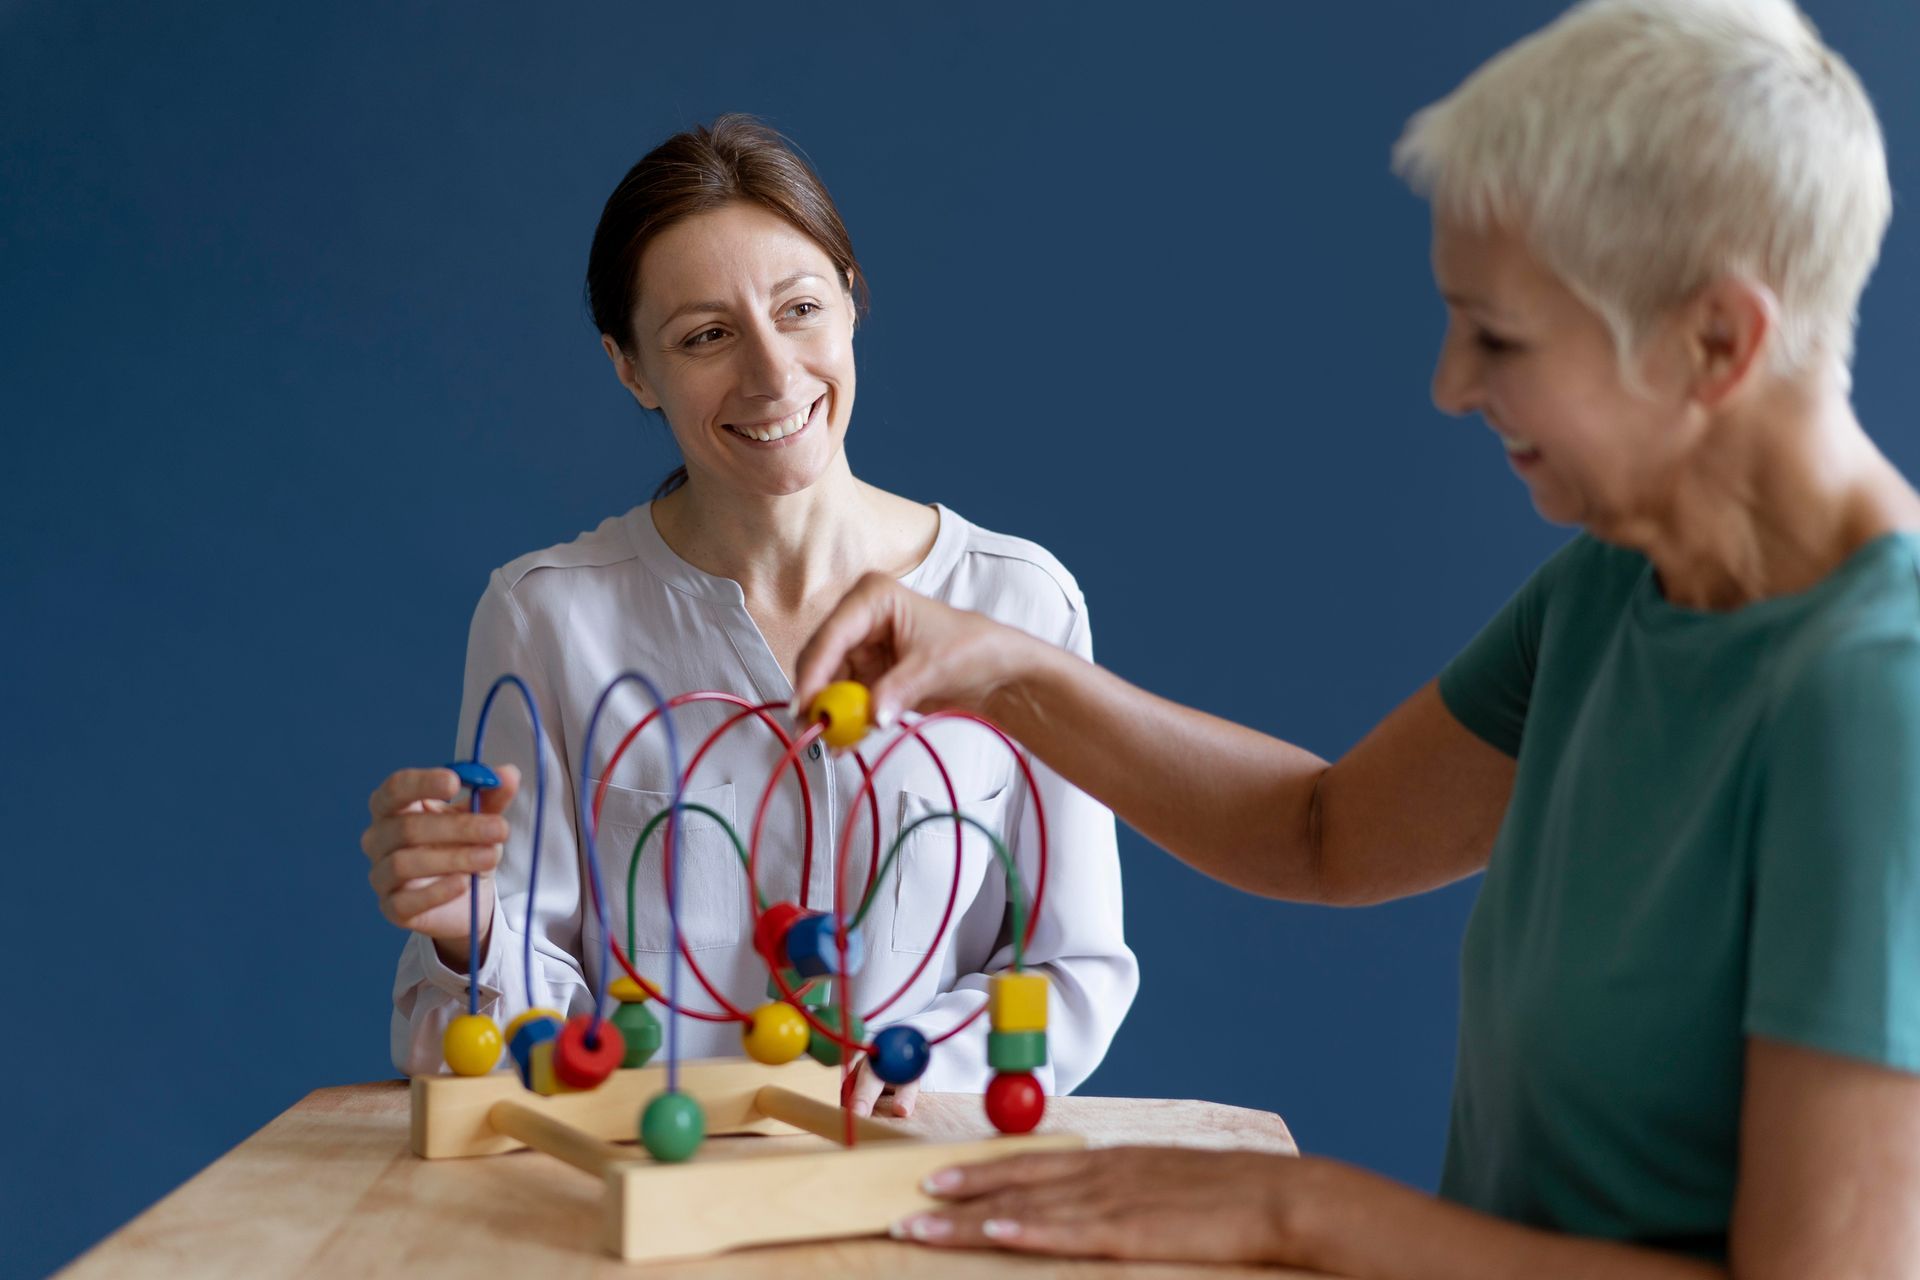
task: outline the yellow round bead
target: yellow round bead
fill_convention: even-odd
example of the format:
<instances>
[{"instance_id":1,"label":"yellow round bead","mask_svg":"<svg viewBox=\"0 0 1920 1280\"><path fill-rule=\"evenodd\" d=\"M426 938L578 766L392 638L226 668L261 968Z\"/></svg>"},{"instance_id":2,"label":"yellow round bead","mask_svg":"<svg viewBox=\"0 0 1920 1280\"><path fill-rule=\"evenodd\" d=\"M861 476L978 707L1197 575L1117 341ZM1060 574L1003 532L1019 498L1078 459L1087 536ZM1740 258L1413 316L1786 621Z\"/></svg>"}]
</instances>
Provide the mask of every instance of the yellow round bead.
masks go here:
<instances>
[{"instance_id":1,"label":"yellow round bead","mask_svg":"<svg viewBox=\"0 0 1920 1280\"><path fill-rule=\"evenodd\" d=\"M806 1051L810 1037L810 1029L804 1017L788 1003L775 1002L763 1005L754 1012L752 1020L743 1030L742 1037L745 1049L750 1057L765 1064L778 1065L792 1061Z\"/></svg>"},{"instance_id":2,"label":"yellow round bead","mask_svg":"<svg viewBox=\"0 0 1920 1280\"><path fill-rule=\"evenodd\" d=\"M500 1059L504 1041L499 1027L486 1015L464 1015L452 1020L443 1036L443 1055L448 1066L454 1073L463 1076L480 1076L491 1072Z\"/></svg>"},{"instance_id":3,"label":"yellow round bead","mask_svg":"<svg viewBox=\"0 0 1920 1280\"><path fill-rule=\"evenodd\" d=\"M814 698L809 710L810 719L825 722L826 728L823 738L830 747L845 748L856 745L869 732L871 708L870 693L864 685L851 681L839 681L828 685Z\"/></svg>"},{"instance_id":4,"label":"yellow round bead","mask_svg":"<svg viewBox=\"0 0 1920 1280\"><path fill-rule=\"evenodd\" d=\"M537 1007L528 1009L509 1022L503 1034L505 1042L510 1043L522 1026L531 1021L543 1018L564 1024L565 1016L555 1010Z\"/></svg>"},{"instance_id":5,"label":"yellow round bead","mask_svg":"<svg viewBox=\"0 0 1920 1280\"><path fill-rule=\"evenodd\" d=\"M608 986L608 994L621 1004L637 1004L646 1002L650 997L648 991L632 978L623 975L614 979Z\"/></svg>"}]
</instances>

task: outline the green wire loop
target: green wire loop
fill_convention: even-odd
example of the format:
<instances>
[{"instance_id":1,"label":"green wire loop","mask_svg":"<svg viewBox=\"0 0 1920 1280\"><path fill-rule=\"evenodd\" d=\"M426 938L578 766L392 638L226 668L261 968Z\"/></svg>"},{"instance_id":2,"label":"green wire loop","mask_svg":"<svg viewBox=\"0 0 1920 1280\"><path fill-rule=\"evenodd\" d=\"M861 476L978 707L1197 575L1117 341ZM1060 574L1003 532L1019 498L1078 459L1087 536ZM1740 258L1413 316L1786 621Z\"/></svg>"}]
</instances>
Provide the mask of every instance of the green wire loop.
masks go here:
<instances>
[{"instance_id":1,"label":"green wire loop","mask_svg":"<svg viewBox=\"0 0 1920 1280\"><path fill-rule=\"evenodd\" d=\"M1018 868L998 835L971 816L953 810L925 814L901 830L892 843L873 881L848 927L858 927L871 907L874 897L908 836L923 825L936 820L954 820L976 829L990 841L1007 879L1009 900L1013 917L1012 940L1015 970L1023 969L1027 906L1022 891Z\"/></svg>"},{"instance_id":2,"label":"green wire loop","mask_svg":"<svg viewBox=\"0 0 1920 1280\"><path fill-rule=\"evenodd\" d=\"M652 834L675 809L670 806L653 817L641 831L635 842L630 858L627 886L627 951L630 957L636 951L634 926L637 877L645 845ZM728 835L740 860L744 873L750 869L748 855L737 833L726 818L705 805L683 802L678 807L681 812L702 814L713 819ZM754 892L762 913L767 909L768 904L755 885Z\"/></svg>"}]
</instances>

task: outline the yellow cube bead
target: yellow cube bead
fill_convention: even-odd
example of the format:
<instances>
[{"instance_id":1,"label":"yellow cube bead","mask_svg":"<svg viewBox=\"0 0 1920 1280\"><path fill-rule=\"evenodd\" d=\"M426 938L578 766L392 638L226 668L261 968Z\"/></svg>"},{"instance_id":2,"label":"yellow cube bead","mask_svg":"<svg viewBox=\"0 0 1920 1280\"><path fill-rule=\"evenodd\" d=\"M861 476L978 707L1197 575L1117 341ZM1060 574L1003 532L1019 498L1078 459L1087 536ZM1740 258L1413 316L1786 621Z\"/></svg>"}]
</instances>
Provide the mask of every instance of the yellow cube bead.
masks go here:
<instances>
[{"instance_id":1,"label":"yellow cube bead","mask_svg":"<svg viewBox=\"0 0 1920 1280\"><path fill-rule=\"evenodd\" d=\"M1029 971L1017 973L1010 972L993 975L990 981L989 1017L992 1030L1000 1032L1044 1031L1047 1027L1048 984L1043 974Z\"/></svg>"},{"instance_id":2,"label":"yellow cube bead","mask_svg":"<svg viewBox=\"0 0 1920 1280\"><path fill-rule=\"evenodd\" d=\"M825 720L827 726L822 738L832 748L847 748L858 744L866 735L870 726L871 703L869 690L863 685L852 681L839 681L827 685L814 699L809 709L810 718L815 721Z\"/></svg>"},{"instance_id":3,"label":"yellow cube bead","mask_svg":"<svg viewBox=\"0 0 1920 1280\"><path fill-rule=\"evenodd\" d=\"M552 1067L555 1041L550 1039L534 1045L529 1052L529 1078L532 1090L538 1094L547 1096L576 1091L556 1078Z\"/></svg>"}]
</instances>

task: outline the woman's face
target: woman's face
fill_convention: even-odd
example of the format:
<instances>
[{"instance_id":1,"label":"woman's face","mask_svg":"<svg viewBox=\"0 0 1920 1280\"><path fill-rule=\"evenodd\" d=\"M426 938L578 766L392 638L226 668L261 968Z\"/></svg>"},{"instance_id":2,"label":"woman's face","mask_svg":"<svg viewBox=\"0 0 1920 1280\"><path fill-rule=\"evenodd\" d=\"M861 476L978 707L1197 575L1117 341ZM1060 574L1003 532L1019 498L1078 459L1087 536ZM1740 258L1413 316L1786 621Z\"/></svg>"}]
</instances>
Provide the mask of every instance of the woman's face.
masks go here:
<instances>
[{"instance_id":1,"label":"woman's face","mask_svg":"<svg viewBox=\"0 0 1920 1280\"><path fill-rule=\"evenodd\" d=\"M1518 237L1500 230L1476 231L1436 218L1432 256L1435 279L1448 306L1449 324L1432 384L1433 402L1448 414L1478 413L1499 436L1510 464L1527 485L1536 508L1550 522L1582 525L1602 535L1659 502L1689 443L1686 379L1670 334L1657 333L1644 345L1640 392L1625 383L1612 334L1604 320L1536 260Z\"/></svg>"},{"instance_id":2,"label":"woman's face","mask_svg":"<svg viewBox=\"0 0 1920 1280\"><path fill-rule=\"evenodd\" d=\"M644 406L664 412L691 476L743 493L775 497L805 490L823 475L842 449L855 392L852 301L842 278L821 246L792 225L758 205L736 204L683 220L653 238L638 263L638 304L634 318L634 358L629 364L609 340L603 340L624 382Z\"/></svg>"}]
</instances>

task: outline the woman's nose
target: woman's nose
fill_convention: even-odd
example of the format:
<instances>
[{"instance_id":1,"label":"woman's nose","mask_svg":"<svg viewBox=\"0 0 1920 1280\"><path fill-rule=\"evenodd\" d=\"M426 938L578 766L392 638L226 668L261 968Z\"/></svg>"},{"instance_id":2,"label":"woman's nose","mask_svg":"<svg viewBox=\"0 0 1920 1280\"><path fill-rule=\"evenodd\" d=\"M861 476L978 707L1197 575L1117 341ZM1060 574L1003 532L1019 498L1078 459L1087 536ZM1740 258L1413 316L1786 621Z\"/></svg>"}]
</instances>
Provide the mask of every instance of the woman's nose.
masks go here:
<instances>
[{"instance_id":1,"label":"woman's nose","mask_svg":"<svg viewBox=\"0 0 1920 1280\"><path fill-rule=\"evenodd\" d=\"M1461 349L1451 334L1444 343L1433 375L1430 392L1433 403L1442 412L1452 416L1464 416L1477 410L1481 403L1478 362Z\"/></svg>"},{"instance_id":2,"label":"woman's nose","mask_svg":"<svg viewBox=\"0 0 1920 1280\"><path fill-rule=\"evenodd\" d=\"M795 381L798 371L796 363L782 336L777 333L754 329L745 334L741 348L743 356L743 391L750 396L778 401L784 399Z\"/></svg>"}]
</instances>

